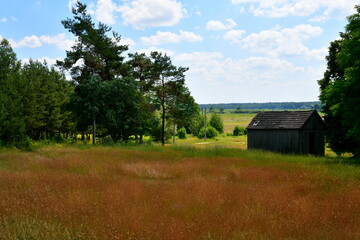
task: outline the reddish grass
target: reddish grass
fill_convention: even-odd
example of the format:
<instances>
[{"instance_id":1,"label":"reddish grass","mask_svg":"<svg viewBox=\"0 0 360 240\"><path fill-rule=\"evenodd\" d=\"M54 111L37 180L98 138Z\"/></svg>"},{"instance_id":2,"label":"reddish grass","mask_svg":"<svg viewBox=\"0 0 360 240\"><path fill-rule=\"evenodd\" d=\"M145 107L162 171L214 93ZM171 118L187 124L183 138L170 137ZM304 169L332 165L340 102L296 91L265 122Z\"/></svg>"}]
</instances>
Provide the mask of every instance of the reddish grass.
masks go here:
<instances>
[{"instance_id":1,"label":"reddish grass","mask_svg":"<svg viewBox=\"0 0 360 240\"><path fill-rule=\"evenodd\" d=\"M86 150L67 148L46 148L34 153L0 153L0 240L4 236L16 236L15 232L20 232L29 239L41 239L39 233L45 229L54 229L53 239L60 239L64 231L68 232L68 239L249 239L360 239L360 189L358 180L340 179L325 175L317 175L312 171L288 166L282 169L277 166L254 166L244 159L216 157L206 158L183 158L175 151L144 151L127 149L97 148ZM23 229L34 227L39 229L34 233Z\"/></svg>"}]
</instances>

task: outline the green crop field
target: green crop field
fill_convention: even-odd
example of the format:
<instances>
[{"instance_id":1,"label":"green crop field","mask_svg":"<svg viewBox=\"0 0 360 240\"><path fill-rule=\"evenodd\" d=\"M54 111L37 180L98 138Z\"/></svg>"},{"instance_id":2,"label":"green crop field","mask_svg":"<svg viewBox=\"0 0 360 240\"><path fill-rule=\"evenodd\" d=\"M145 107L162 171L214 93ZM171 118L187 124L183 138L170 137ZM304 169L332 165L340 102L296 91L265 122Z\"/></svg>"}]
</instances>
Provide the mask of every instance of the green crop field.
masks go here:
<instances>
[{"instance_id":1,"label":"green crop field","mask_svg":"<svg viewBox=\"0 0 360 240\"><path fill-rule=\"evenodd\" d=\"M57 239L61 240L74 239L215 239L356 239L360 239L360 166L348 159L304 156L291 156L259 151L251 151L206 144L202 147L158 147L154 146L120 147L91 146L87 145L42 147L32 152L23 152L12 150L1 150L0 155L0 239L12 240L19 239Z\"/></svg>"}]
</instances>

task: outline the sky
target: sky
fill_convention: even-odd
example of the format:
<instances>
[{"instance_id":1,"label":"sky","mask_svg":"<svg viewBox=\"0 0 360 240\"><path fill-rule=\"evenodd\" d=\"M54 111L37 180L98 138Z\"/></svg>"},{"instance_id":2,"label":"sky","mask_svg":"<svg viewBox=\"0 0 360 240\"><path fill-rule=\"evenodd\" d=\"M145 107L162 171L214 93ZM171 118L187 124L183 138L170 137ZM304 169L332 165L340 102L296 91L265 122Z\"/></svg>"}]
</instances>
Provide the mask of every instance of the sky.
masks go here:
<instances>
[{"instance_id":1,"label":"sky","mask_svg":"<svg viewBox=\"0 0 360 240\"><path fill-rule=\"evenodd\" d=\"M186 83L197 103L224 103L317 101L319 93L317 81L322 78L325 70L329 43L339 38L339 33L344 31L348 16L355 13L354 6L359 3L356 0L177 0L83 0L95 22L104 22L122 37L121 43L130 47L126 53L160 51L170 56L175 66L190 67L186 74ZM0 0L0 39L5 38L10 41L11 45L19 60L26 63L30 59L46 60L50 65L64 58L74 44L75 37L62 26L61 21L73 16L71 10L77 0Z\"/></svg>"}]
</instances>

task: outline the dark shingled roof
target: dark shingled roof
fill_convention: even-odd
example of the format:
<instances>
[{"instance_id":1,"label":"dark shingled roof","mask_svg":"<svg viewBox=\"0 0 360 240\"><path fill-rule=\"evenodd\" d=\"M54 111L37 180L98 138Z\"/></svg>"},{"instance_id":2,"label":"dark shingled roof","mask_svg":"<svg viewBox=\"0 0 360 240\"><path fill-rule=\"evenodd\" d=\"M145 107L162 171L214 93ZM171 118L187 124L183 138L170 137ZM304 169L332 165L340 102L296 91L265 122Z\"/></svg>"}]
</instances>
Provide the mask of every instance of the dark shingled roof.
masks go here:
<instances>
[{"instance_id":1,"label":"dark shingled roof","mask_svg":"<svg viewBox=\"0 0 360 240\"><path fill-rule=\"evenodd\" d=\"M314 114L319 115L314 109L309 111L270 111L262 112L256 115L248 126L247 129L301 129L305 124L308 119Z\"/></svg>"}]
</instances>

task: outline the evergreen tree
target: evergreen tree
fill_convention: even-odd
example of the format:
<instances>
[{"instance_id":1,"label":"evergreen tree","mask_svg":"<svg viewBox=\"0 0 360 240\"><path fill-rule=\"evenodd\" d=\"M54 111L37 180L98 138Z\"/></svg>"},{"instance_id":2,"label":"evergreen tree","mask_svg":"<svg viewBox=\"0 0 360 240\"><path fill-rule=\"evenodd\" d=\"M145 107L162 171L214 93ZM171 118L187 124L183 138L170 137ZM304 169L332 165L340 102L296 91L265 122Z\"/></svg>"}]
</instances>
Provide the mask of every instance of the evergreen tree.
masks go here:
<instances>
[{"instance_id":1,"label":"evergreen tree","mask_svg":"<svg viewBox=\"0 0 360 240\"><path fill-rule=\"evenodd\" d=\"M143 53L135 53L133 54L129 54L129 60L127 63L129 70L130 75L136 80L137 84L137 90L141 93L137 102L141 103L140 104L140 110L138 118L138 126L135 137L139 136L139 142L142 143L144 134L150 134L152 128L157 128L156 113L156 106L154 103L154 95L152 90L152 86L153 82L152 80L151 73L152 63L150 58Z\"/></svg>"},{"instance_id":2,"label":"evergreen tree","mask_svg":"<svg viewBox=\"0 0 360 240\"><path fill-rule=\"evenodd\" d=\"M97 74L104 81L109 81L119 76L126 75L127 70L123 62L124 58L121 54L128 49L128 46L120 44L121 36L114 32L110 38L108 35L112 28L100 22L96 28L95 24L92 21L91 17L87 12L87 5L77 1L76 6L72 11L74 17L62 21L63 26L72 33L76 37L77 41L70 51L66 51L67 56L64 61L58 61L57 64L64 69L70 70L73 79L80 83L84 80L89 79L92 75Z\"/></svg>"},{"instance_id":3,"label":"evergreen tree","mask_svg":"<svg viewBox=\"0 0 360 240\"><path fill-rule=\"evenodd\" d=\"M155 101L160 106L161 116L161 141L163 146L165 143L165 125L166 119L170 117L172 113L175 114L176 105L180 95L184 93L182 90L185 90L185 77L184 73L189 69L182 67L177 67L173 65L171 60L168 56L161 53L155 52L151 53L152 66L151 70L152 88L155 93L156 98ZM171 108L171 103L174 108Z\"/></svg>"},{"instance_id":4,"label":"evergreen tree","mask_svg":"<svg viewBox=\"0 0 360 240\"><path fill-rule=\"evenodd\" d=\"M79 120L78 126L81 126L81 131L85 131L87 124L92 123L93 127L93 135L96 135L97 124L107 129L107 133L110 134L114 142L121 140L127 140L129 136L136 133L139 125L136 119L140 116L139 111L139 102L141 102L141 95L138 94L135 80L130 75L129 65L123 62L124 58L121 54L129 48L120 44L121 37L114 32L112 38L107 35L112 29L106 25L101 23L96 27L87 11L87 5L77 2L75 7L72 11L74 15L73 19L67 19L62 22L64 27L74 34L77 40L71 51L66 52L67 56L63 62L59 61L58 65L65 69L70 70L73 78L77 83L71 105L74 112Z\"/></svg>"},{"instance_id":5,"label":"evergreen tree","mask_svg":"<svg viewBox=\"0 0 360 240\"><path fill-rule=\"evenodd\" d=\"M63 124L68 114L66 107L69 101L70 94L73 90L71 84L67 81L63 75L56 71L52 66L50 69L46 62L42 63L36 61L30 60L30 62L24 65L21 71L21 76L22 80L21 84L23 113L27 135L34 139L38 139L41 137L53 139L56 133L60 135L61 129L64 129Z\"/></svg>"},{"instance_id":6,"label":"evergreen tree","mask_svg":"<svg viewBox=\"0 0 360 240\"><path fill-rule=\"evenodd\" d=\"M4 145L14 144L16 145L24 140L26 131L23 116L23 109L22 102L20 70L21 65L7 40L3 39L0 43L0 138Z\"/></svg>"}]
</instances>

